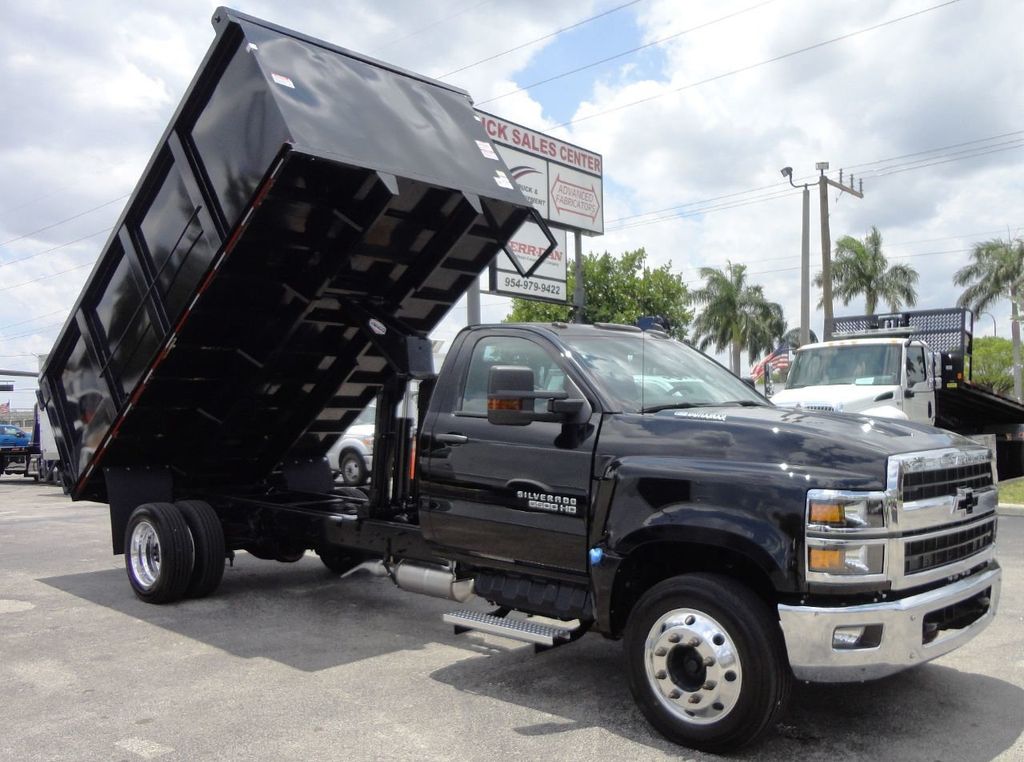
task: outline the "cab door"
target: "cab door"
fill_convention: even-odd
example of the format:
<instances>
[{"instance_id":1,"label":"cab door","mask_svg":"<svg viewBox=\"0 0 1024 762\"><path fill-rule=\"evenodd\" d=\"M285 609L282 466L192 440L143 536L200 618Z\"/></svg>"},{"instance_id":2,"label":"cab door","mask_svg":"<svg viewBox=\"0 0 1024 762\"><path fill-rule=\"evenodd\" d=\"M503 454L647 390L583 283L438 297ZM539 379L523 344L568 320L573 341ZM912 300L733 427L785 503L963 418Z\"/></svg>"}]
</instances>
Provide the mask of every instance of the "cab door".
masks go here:
<instances>
[{"instance_id":1,"label":"cab door","mask_svg":"<svg viewBox=\"0 0 1024 762\"><path fill-rule=\"evenodd\" d=\"M537 390L564 391L571 397L587 397L555 347L539 338L529 338L496 329L494 333L470 335L460 351L462 362L457 367L457 382L435 391L419 443L427 458L421 478L421 493L429 496L421 507L421 521L426 539L443 547L480 557L585 572L590 476L599 416L592 400L588 400L589 417L585 422L570 424L534 421L524 426L497 425L487 422L487 386L490 367L501 364L531 367Z\"/></svg>"},{"instance_id":2,"label":"cab door","mask_svg":"<svg viewBox=\"0 0 1024 762\"><path fill-rule=\"evenodd\" d=\"M912 343L905 348L904 410L911 421L933 425L935 416L934 385L929 373L928 356L922 343Z\"/></svg>"}]
</instances>

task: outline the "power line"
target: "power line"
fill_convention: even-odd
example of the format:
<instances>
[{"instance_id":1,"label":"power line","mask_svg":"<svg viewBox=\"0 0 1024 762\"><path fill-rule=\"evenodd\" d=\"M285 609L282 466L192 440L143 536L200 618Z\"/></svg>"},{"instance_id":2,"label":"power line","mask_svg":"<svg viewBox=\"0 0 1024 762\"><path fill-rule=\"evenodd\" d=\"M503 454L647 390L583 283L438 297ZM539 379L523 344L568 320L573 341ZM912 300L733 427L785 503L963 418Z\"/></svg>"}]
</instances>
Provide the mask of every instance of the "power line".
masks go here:
<instances>
[{"instance_id":1,"label":"power line","mask_svg":"<svg viewBox=\"0 0 1024 762\"><path fill-rule=\"evenodd\" d=\"M713 25L775 2L775 0L765 0L754 5L673 34L589 63L531 83L486 100L480 101L477 105L484 105L559 79L563 78L632 54L664 43L694 31Z\"/></svg>"},{"instance_id":2,"label":"power line","mask_svg":"<svg viewBox=\"0 0 1024 762\"><path fill-rule=\"evenodd\" d=\"M1024 130L1021 130L929 149L913 153L888 157L864 163L844 166L844 170L848 170L890 162L925 154L936 153L973 144L992 141L1016 135L1024 135ZM769 190L779 187L779 182L771 184L734 192L710 198L662 208L655 210L628 215L606 221L606 225L684 208L707 202ZM810 179L815 179L817 175L811 174L793 180L798 184ZM839 170L833 170L825 174L832 175L837 174Z\"/></svg>"},{"instance_id":3,"label":"power line","mask_svg":"<svg viewBox=\"0 0 1024 762\"><path fill-rule=\"evenodd\" d=\"M875 177L880 178L915 170L962 160L970 158L974 158L1010 150L1024 148L1024 141L1011 146L1003 148L994 148L991 150L982 151L965 156L961 156L952 158L947 158L920 165L886 171L880 171Z\"/></svg>"},{"instance_id":4,"label":"power line","mask_svg":"<svg viewBox=\"0 0 1024 762\"><path fill-rule=\"evenodd\" d=\"M66 312L66 309L60 309L48 313L23 320L0 328L0 334L10 329L10 328L28 323L47 317L51 317L53 315Z\"/></svg>"},{"instance_id":5,"label":"power line","mask_svg":"<svg viewBox=\"0 0 1024 762\"><path fill-rule=\"evenodd\" d=\"M591 16L542 36L460 67L438 77L438 79L445 79L453 75L520 50L538 43L547 40L601 18L638 3L643 0L630 0L630 1L598 14Z\"/></svg>"},{"instance_id":6,"label":"power line","mask_svg":"<svg viewBox=\"0 0 1024 762\"><path fill-rule=\"evenodd\" d=\"M89 262L71 268L41 276L30 280L15 284L0 287L0 292L11 290L16 288L45 280L88 267L92 266L95 262Z\"/></svg>"},{"instance_id":7,"label":"power line","mask_svg":"<svg viewBox=\"0 0 1024 762\"><path fill-rule=\"evenodd\" d=\"M60 245L29 255L4 262L0 262L0 268L9 265L21 262L59 250L83 241L101 234L107 233L114 228L111 226Z\"/></svg>"},{"instance_id":8,"label":"power line","mask_svg":"<svg viewBox=\"0 0 1024 762\"><path fill-rule=\"evenodd\" d=\"M4 342L16 339L29 337L52 329L61 327L64 323L64 321L51 324L34 329L26 332L3 337Z\"/></svg>"},{"instance_id":9,"label":"power line","mask_svg":"<svg viewBox=\"0 0 1024 762\"><path fill-rule=\"evenodd\" d=\"M0 243L0 246L5 246L15 242L35 235L81 217L117 202L126 199L131 194L125 194L121 196L79 213L30 232L7 240Z\"/></svg>"},{"instance_id":10,"label":"power line","mask_svg":"<svg viewBox=\"0 0 1024 762\"><path fill-rule=\"evenodd\" d=\"M638 105L656 100L671 94L677 93L748 71L798 55L903 21L960 2L960 0L948 0L943 3L842 35L742 67L726 72L661 93L599 111L549 127L548 130L565 127L587 121Z\"/></svg>"},{"instance_id":11,"label":"power line","mask_svg":"<svg viewBox=\"0 0 1024 762\"><path fill-rule=\"evenodd\" d=\"M375 55L380 52L389 49L395 45L429 30L445 22L495 1L493 0L483 0L473 5L466 7L447 16L442 17L427 25L411 32L399 38L394 39L375 49L371 55Z\"/></svg>"},{"instance_id":12,"label":"power line","mask_svg":"<svg viewBox=\"0 0 1024 762\"><path fill-rule=\"evenodd\" d=\"M784 197L797 192L789 188L782 191L764 193L730 203L709 205L709 203L721 199L745 196L777 186L772 185L737 192L654 211L618 218L622 220L637 220L628 224L606 227L607 232L617 232L675 219L701 215L707 212L734 208ZM878 169L872 177L877 179L891 175L937 165L1020 148L1024 148L1024 143L1011 142L1004 144L995 144L991 146L979 146L969 152L959 152L946 156L941 155L932 157L933 161L924 164L906 165L895 165L891 168L885 167ZM639 219L656 214L663 215L649 219ZM699 207L690 211L678 211L689 207ZM661 214L664 212L675 212L671 214Z\"/></svg>"}]
</instances>

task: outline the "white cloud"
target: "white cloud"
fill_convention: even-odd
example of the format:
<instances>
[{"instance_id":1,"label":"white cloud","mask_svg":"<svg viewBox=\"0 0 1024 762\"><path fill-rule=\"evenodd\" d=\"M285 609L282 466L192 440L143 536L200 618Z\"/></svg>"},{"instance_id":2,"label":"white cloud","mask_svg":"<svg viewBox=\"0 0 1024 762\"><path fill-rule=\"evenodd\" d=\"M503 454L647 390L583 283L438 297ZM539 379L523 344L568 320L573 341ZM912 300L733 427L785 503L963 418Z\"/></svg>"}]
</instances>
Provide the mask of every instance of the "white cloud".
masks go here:
<instances>
[{"instance_id":1,"label":"white cloud","mask_svg":"<svg viewBox=\"0 0 1024 762\"><path fill-rule=\"evenodd\" d=\"M1022 129L1024 79L1017 39L1024 24L1024 6L1011 3L961 3L699 86L692 84L929 6L921 0L818 3L811 0L778 0L587 72L592 80L573 117L587 117L656 95L653 100L554 130L558 134L605 155L608 220L764 186L786 190L778 168L792 164L798 176L813 175L818 159L847 167ZM212 38L213 1L188 0L168 9L121 0L101 0L90 4L42 3L11 5L0 33L0 62L5 68L5 118L0 125L0 242L34 231L130 192ZM920 306L949 306L958 295L951 274L965 262L973 233L1023 226L1024 191L1021 148L886 176L878 174L883 163L854 169L865 180L865 200L830 195L832 239L880 226L890 256L914 265L921 272ZM534 2L442 5L413 2L315 2L286 6L263 0L240 4L243 11L426 74L440 75L610 7L610 2L548 3L540 14ZM759 194L732 197L735 207L619 230L585 242L588 250L615 252L645 246L655 264L669 260L695 286L699 266L742 262L794 325L799 313L800 196L793 195L742 205ZM679 4L670 0L647 0L617 16L623 34L593 38L577 65L755 6L755 0ZM55 330L24 335L50 318L4 330L7 325L72 304L88 271L84 268L0 293L0 355L44 351ZM563 43L557 38L453 75L450 80L481 100L519 88L529 64L541 51ZM58 246L113 224L123 204L117 203L0 248L0 263ZM0 288L75 267L95 256L106 237L100 236L0 270ZM520 92L484 107L509 119L539 128L555 122L553 104L564 98L558 81L534 92ZM816 187L812 191L812 268L820 267ZM501 319L503 300L484 295L484 319ZM443 327L451 335L465 312L457 305ZM1002 336L1008 334L1008 307L994 309Z\"/></svg>"}]
</instances>

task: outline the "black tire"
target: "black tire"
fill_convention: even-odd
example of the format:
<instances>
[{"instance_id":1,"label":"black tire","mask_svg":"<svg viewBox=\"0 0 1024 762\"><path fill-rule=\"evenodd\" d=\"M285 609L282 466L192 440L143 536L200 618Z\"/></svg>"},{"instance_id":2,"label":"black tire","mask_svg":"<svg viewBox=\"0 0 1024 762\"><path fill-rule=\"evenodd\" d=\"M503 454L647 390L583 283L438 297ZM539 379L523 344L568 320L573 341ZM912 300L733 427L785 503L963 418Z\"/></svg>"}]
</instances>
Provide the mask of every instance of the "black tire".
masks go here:
<instances>
[{"instance_id":1,"label":"black tire","mask_svg":"<svg viewBox=\"0 0 1024 762\"><path fill-rule=\"evenodd\" d=\"M346 450L341 455L339 462L339 470L344 484L351 486L359 486L367 482L368 474L363 456L355 450Z\"/></svg>"},{"instance_id":2,"label":"black tire","mask_svg":"<svg viewBox=\"0 0 1024 762\"><path fill-rule=\"evenodd\" d=\"M182 598L189 584L194 564L194 553L192 537L185 519L180 510L173 503L147 503L135 508L126 527L124 548L126 568L131 586L137 597L148 603L157 604L173 602Z\"/></svg>"},{"instance_id":3,"label":"black tire","mask_svg":"<svg viewBox=\"0 0 1024 762\"><path fill-rule=\"evenodd\" d=\"M222 525L218 516L209 504L196 500L183 500L175 503L185 519L193 540L195 558L192 572L184 597L195 598L202 598L213 592L219 585L224 574L226 553L226 544Z\"/></svg>"},{"instance_id":4,"label":"black tire","mask_svg":"<svg viewBox=\"0 0 1024 762\"><path fill-rule=\"evenodd\" d=\"M778 621L769 607L751 591L728 577L704 573L678 576L660 582L645 593L631 612L625 634L625 657L630 688L639 707L653 726L669 740L697 749L722 753L750 743L778 721L788 700L792 678Z\"/></svg>"},{"instance_id":5,"label":"black tire","mask_svg":"<svg viewBox=\"0 0 1024 762\"><path fill-rule=\"evenodd\" d=\"M333 573L340 575L346 573L365 561L366 557L362 554L356 551L349 551L337 548L324 548L316 551L325 567Z\"/></svg>"}]
</instances>

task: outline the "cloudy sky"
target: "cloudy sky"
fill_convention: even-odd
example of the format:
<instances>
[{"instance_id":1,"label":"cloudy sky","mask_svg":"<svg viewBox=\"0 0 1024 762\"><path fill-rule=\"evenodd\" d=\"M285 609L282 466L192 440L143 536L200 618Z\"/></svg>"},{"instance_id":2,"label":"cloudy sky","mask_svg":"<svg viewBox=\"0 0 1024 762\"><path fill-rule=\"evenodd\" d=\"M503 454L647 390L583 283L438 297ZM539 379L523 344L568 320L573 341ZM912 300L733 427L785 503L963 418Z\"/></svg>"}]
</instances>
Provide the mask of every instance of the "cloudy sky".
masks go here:
<instances>
[{"instance_id":1,"label":"cloudy sky","mask_svg":"<svg viewBox=\"0 0 1024 762\"><path fill-rule=\"evenodd\" d=\"M654 265L669 261L692 287L699 287L698 267L742 263L770 299L781 303L791 326L799 324L800 197L778 173L790 164L798 178L813 178L818 160L864 179L865 199L830 193L832 235L864 236L873 224L882 231L886 255L919 270L919 307L951 307L959 293L951 281L975 241L1024 233L1024 60L1018 48L1024 5L1014 0L831 0L565 0L460 0L426 3L415 0L344 0L290 4L237 0L239 10L463 87L488 111L598 151L605 157L605 236L584 240L587 250L618 252L644 245ZM0 123L0 368L35 369L35 353L47 352L212 37L213 3L195 0L166 3L108 0L77 2L6 3L0 41L2 119ZM1005 302L980 319L976 335L1009 335L1008 306ZM501 320L509 304L502 297L483 295L484 320ZM22 380L10 398L15 408L31 406L33 384ZM449 338L464 320L464 310L457 306L438 334ZM812 259L819 256L817 194L812 195ZM856 301L836 314L863 312ZM812 315L812 329L821 330L821 312Z\"/></svg>"}]
</instances>

